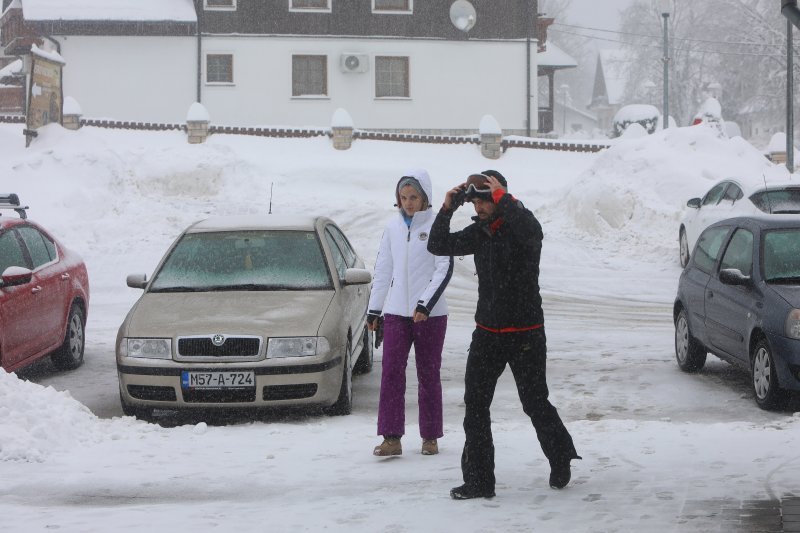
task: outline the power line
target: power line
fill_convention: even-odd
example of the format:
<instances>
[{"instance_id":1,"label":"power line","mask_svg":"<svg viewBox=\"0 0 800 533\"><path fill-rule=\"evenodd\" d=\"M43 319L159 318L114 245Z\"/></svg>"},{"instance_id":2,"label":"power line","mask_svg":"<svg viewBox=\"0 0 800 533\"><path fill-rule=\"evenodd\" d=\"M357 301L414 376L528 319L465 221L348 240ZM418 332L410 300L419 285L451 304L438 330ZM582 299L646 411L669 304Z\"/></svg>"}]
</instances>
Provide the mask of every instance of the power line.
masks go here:
<instances>
[{"instance_id":1,"label":"power line","mask_svg":"<svg viewBox=\"0 0 800 533\"><path fill-rule=\"evenodd\" d=\"M781 54L764 54L744 52L729 52L714 50L697 49L677 47L671 48L676 51L687 51L691 52L715 54L738 56L744 56L765 57L776 58L785 57ZM587 35L579 33L570 32L562 30L550 29L552 32L582 37L588 39L599 40L641 47L662 49L660 45L652 45L641 43L635 43L628 41L617 40L613 39ZM657 39L661 37L649 36Z\"/></svg>"},{"instance_id":2,"label":"power line","mask_svg":"<svg viewBox=\"0 0 800 533\"><path fill-rule=\"evenodd\" d=\"M697 42L715 44L754 46L761 46L780 47L785 46L781 43L764 43L723 41L682 37L674 37L671 39L678 41ZM559 26L563 27L583 30L596 31L621 35L626 35L640 37L644 37L656 39L660 39L662 35L655 35L635 33L581 26L559 23L555 23L551 26Z\"/></svg>"}]
</instances>

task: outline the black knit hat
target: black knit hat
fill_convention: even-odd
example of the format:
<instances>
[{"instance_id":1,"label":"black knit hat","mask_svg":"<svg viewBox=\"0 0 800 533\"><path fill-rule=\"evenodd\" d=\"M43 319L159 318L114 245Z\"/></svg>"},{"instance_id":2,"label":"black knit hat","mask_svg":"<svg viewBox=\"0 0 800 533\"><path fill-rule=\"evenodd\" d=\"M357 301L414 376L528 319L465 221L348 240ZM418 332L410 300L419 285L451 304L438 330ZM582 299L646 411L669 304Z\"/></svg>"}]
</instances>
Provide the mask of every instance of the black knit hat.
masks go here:
<instances>
[{"instance_id":1,"label":"black knit hat","mask_svg":"<svg viewBox=\"0 0 800 533\"><path fill-rule=\"evenodd\" d=\"M495 170L486 170L480 173L486 176L490 176L496 178L500 183L507 191L508 188L507 181L503 175L499 172Z\"/></svg>"}]
</instances>

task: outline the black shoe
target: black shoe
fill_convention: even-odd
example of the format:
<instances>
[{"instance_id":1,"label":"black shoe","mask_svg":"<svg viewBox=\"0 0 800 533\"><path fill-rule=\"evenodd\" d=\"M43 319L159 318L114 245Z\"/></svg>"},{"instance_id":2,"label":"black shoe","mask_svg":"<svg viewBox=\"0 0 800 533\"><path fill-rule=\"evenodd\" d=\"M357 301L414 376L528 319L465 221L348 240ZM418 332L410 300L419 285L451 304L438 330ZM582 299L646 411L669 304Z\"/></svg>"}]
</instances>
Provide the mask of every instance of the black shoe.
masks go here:
<instances>
[{"instance_id":1,"label":"black shoe","mask_svg":"<svg viewBox=\"0 0 800 533\"><path fill-rule=\"evenodd\" d=\"M463 500L477 498L492 498L496 495L494 489L490 489L474 487L464 484L464 485L451 489L450 494L452 499L459 500Z\"/></svg>"},{"instance_id":2,"label":"black shoe","mask_svg":"<svg viewBox=\"0 0 800 533\"><path fill-rule=\"evenodd\" d=\"M571 471L569 461L565 464L552 466L549 481L550 487L554 489L562 489L567 486L571 478Z\"/></svg>"}]
</instances>

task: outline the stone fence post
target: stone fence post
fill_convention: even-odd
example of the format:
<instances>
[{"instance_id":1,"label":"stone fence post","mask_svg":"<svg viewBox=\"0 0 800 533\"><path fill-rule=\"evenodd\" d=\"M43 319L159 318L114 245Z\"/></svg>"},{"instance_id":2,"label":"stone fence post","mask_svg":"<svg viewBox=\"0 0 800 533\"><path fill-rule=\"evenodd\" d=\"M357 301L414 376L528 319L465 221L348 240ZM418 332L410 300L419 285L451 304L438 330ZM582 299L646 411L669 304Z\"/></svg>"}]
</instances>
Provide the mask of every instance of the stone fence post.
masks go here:
<instances>
[{"instance_id":1,"label":"stone fence post","mask_svg":"<svg viewBox=\"0 0 800 533\"><path fill-rule=\"evenodd\" d=\"M197 144L204 143L208 136L210 117L206 109L202 104L196 102L191 105L186 117L188 141L191 144Z\"/></svg>"},{"instance_id":2,"label":"stone fence post","mask_svg":"<svg viewBox=\"0 0 800 533\"><path fill-rule=\"evenodd\" d=\"M76 130L80 129L81 125L82 110L76 100L70 96L64 98L62 109L62 126L67 129L72 130Z\"/></svg>"},{"instance_id":3,"label":"stone fence post","mask_svg":"<svg viewBox=\"0 0 800 533\"><path fill-rule=\"evenodd\" d=\"M339 107L333 114L331 126L332 133L333 147L338 150L347 150L352 146L354 128L352 119L347 111Z\"/></svg>"},{"instance_id":4,"label":"stone fence post","mask_svg":"<svg viewBox=\"0 0 800 533\"><path fill-rule=\"evenodd\" d=\"M490 115L485 115L481 120L479 128L480 137L481 153L484 157L491 159L499 159L502 155L502 131L496 119Z\"/></svg>"}]
</instances>

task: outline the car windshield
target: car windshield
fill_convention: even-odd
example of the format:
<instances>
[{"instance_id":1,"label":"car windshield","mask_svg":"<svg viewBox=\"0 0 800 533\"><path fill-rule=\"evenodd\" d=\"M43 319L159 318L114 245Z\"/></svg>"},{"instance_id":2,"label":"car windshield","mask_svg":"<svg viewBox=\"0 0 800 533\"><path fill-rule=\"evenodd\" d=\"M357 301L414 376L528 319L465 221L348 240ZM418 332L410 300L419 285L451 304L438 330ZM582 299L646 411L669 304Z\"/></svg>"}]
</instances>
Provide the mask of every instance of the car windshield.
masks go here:
<instances>
[{"instance_id":1,"label":"car windshield","mask_svg":"<svg viewBox=\"0 0 800 533\"><path fill-rule=\"evenodd\" d=\"M757 208L764 212L773 214L786 213L800 213L800 188L788 188L782 189L757 192L750 196L750 199Z\"/></svg>"},{"instance_id":2,"label":"car windshield","mask_svg":"<svg viewBox=\"0 0 800 533\"><path fill-rule=\"evenodd\" d=\"M256 290L305 290L328 289L333 286L320 244L314 232L281 230L277 231L231 231L187 234L182 237L154 277L149 292L190 292Z\"/></svg>"},{"instance_id":3,"label":"car windshield","mask_svg":"<svg viewBox=\"0 0 800 533\"><path fill-rule=\"evenodd\" d=\"M783 229L770 231L765 234L763 247L764 261L764 277L766 282L773 283L800 284L800 229Z\"/></svg>"}]
</instances>

